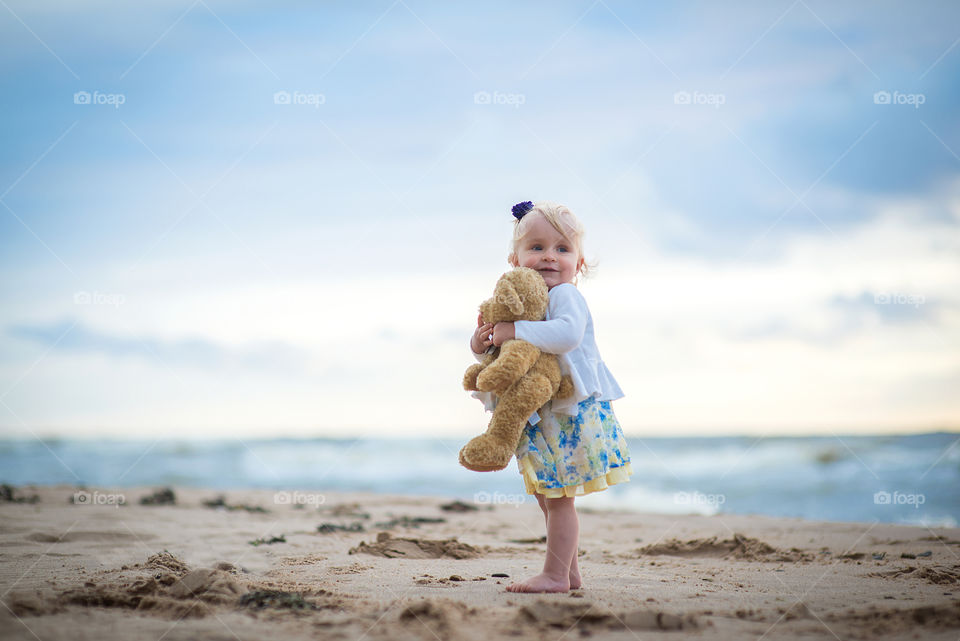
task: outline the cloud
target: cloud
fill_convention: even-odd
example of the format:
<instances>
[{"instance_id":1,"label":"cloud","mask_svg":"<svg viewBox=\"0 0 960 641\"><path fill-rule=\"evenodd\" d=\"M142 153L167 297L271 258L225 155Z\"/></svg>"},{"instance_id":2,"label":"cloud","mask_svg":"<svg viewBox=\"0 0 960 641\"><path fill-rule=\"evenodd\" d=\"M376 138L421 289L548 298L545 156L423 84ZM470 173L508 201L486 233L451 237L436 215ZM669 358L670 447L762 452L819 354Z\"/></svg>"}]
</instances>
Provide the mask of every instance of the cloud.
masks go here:
<instances>
[{"instance_id":1,"label":"cloud","mask_svg":"<svg viewBox=\"0 0 960 641\"><path fill-rule=\"evenodd\" d=\"M152 3L133 9L98 1L91 7L69 6L66 21L46 3L9 5L80 77L79 82L16 19L0 23L3 104L0 108L0 191L22 223L0 206L0 268L7 277L0 295L11 345L0 357L0 368L14 379L79 319L53 352L91 356L50 360L17 385L26 416L76 425L65 398L56 416L41 413L47 389L70 389L83 376L90 425L106 415L119 382L155 390L150 421L260 427L281 412L289 425L316 425L318 387L322 387L325 425L387 430L475 425L457 385L477 307L504 268L512 202L543 197L567 202L587 224L589 258L601 261L597 281L583 284L601 326L599 340L632 392L622 408L631 425L768 422L782 419L870 424L859 398L817 408L776 380L787 362L798 390L813 371L833 376L831 394L851 393L848 380L872 379L877 389L915 395L884 420L902 424L915 416L957 416L948 402L920 395L957 363L949 347L957 328L958 182L958 49L952 46L958 9L950 3L888 6L746 3L737 11L708 2L687 6L619 3L543 8L504 3L454 9L442 4L411 5L430 30L399 3L365 32L389 6L278 9L209 3L242 43L202 5ZM124 309L77 308L70 293L95 288L125 295ZM121 109L75 105L71 95L80 89L124 92ZM273 104L277 90L322 92L323 107ZM924 93L923 106L874 104L877 90ZM521 106L475 103L477 91L521 93ZM674 103L677 91L723 95L721 105ZM191 386L156 388L166 364ZM419 365L399 383L388 371L410 361ZM113 425L142 422L135 403ZM186 11L182 18L125 77L119 77ZM247 372L278 373L276 381L257 378L237 386ZM768 404L758 408L753 389L766 387ZM870 407L882 419L887 395Z\"/></svg>"},{"instance_id":2,"label":"cloud","mask_svg":"<svg viewBox=\"0 0 960 641\"><path fill-rule=\"evenodd\" d=\"M882 325L893 326L920 325L939 326L937 316L943 305L936 301L928 301L924 294L916 293L863 291L857 296L836 294L821 304L821 313L826 322L820 327L811 327L801 319L779 316L767 320L760 325L732 332L730 336L736 340L751 341L762 341L772 339L788 339L812 345L837 346L844 341L875 330Z\"/></svg>"},{"instance_id":3,"label":"cloud","mask_svg":"<svg viewBox=\"0 0 960 641\"><path fill-rule=\"evenodd\" d=\"M56 352L99 354L115 358L137 358L161 365L216 370L229 370L240 369L273 374L300 375L304 373L307 360L306 352L292 345L278 341L252 341L236 346L196 337L173 341L146 336L121 336L90 329L80 322L65 320L58 323L35 325L15 325L7 328L6 333L12 337L28 340L50 348Z\"/></svg>"}]
</instances>

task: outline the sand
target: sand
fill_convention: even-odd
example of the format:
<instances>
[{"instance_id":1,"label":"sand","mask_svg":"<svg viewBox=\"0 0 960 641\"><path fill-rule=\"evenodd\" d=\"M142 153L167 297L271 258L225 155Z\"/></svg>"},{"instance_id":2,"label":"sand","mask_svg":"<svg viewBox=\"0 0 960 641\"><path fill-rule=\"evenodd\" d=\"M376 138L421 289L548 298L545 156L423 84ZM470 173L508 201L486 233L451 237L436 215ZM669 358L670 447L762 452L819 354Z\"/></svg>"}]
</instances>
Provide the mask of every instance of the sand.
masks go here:
<instances>
[{"instance_id":1,"label":"sand","mask_svg":"<svg viewBox=\"0 0 960 641\"><path fill-rule=\"evenodd\" d=\"M538 573L544 554L542 517L536 504L477 506L437 498L330 492L277 496L274 492L144 488L122 490L124 504L109 489L60 487L12 488L0 504L0 639L145 639L171 641L182 639L549 639L950 639L960 639L960 529L861 523L832 523L750 516L680 516L618 512L581 511L581 566L585 588L564 594L532 595L506 593L509 582Z\"/></svg>"}]
</instances>

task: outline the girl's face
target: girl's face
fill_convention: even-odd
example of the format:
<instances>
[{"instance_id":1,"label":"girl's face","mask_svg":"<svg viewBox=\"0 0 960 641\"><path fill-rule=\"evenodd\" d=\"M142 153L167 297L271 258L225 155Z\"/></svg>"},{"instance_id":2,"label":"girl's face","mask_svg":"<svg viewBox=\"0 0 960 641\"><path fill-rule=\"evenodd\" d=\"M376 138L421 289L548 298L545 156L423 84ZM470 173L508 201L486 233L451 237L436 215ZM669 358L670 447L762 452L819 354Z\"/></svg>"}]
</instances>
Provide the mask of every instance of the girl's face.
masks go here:
<instances>
[{"instance_id":1,"label":"girl's face","mask_svg":"<svg viewBox=\"0 0 960 641\"><path fill-rule=\"evenodd\" d=\"M517 246L515 257L512 261L513 265L532 268L541 274L549 289L559 284L571 282L582 266L584 260L579 255L576 245L566 238L541 216L534 213L535 218L530 223L526 233L520 240Z\"/></svg>"}]
</instances>

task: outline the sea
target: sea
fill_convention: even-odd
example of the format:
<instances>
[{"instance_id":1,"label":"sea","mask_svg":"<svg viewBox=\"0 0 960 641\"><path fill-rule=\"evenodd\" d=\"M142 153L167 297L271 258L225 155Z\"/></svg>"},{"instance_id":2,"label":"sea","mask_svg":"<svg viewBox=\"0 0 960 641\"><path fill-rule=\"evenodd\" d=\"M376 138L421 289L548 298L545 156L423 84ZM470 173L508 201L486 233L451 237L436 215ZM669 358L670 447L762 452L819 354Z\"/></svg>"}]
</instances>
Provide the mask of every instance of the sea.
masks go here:
<instances>
[{"instance_id":1,"label":"sea","mask_svg":"<svg viewBox=\"0 0 960 641\"><path fill-rule=\"evenodd\" d=\"M676 514L748 514L830 521L901 523L931 527L956 527L960 519L960 434L941 432L909 435L779 437L686 437L628 438L634 473L630 482L578 499L578 505L589 509ZM478 504L519 505L529 501L514 460L503 472L474 473L459 467L456 456L465 439L433 438L333 438L102 439L0 439L0 482L17 486L62 484L119 490L140 486L185 486L218 490L254 488L273 489L288 500L324 501L324 491L358 491L443 497Z\"/></svg>"}]
</instances>

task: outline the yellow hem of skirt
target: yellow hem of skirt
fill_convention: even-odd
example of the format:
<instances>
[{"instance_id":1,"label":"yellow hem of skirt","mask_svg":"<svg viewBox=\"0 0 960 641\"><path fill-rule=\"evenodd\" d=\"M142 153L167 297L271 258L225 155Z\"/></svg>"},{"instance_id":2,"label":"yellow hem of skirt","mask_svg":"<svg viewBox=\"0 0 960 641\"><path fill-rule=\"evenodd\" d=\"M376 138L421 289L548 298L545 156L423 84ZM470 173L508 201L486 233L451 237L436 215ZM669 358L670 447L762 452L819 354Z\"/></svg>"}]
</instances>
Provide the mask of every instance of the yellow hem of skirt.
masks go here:
<instances>
[{"instance_id":1,"label":"yellow hem of skirt","mask_svg":"<svg viewBox=\"0 0 960 641\"><path fill-rule=\"evenodd\" d=\"M611 469L606 475L591 480L586 483L558 488L547 488L538 480L529 456L524 456L520 461L521 472L523 477L527 493L533 495L540 494L548 498L557 498L581 496L606 489L611 485L629 481L632 471L631 463L627 462L622 466Z\"/></svg>"}]
</instances>

